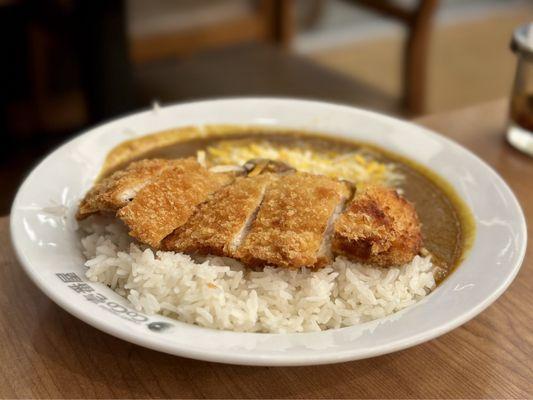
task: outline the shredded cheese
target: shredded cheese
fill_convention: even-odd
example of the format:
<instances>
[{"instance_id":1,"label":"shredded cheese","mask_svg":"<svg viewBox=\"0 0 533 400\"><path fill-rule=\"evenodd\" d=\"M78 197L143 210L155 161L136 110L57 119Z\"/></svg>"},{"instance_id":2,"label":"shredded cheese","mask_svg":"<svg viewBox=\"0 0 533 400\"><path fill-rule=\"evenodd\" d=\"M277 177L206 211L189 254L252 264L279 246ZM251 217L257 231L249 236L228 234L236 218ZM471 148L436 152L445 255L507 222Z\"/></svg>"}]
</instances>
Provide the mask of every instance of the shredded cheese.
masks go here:
<instances>
[{"instance_id":1,"label":"shredded cheese","mask_svg":"<svg viewBox=\"0 0 533 400\"><path fill-rule=\"evenodd\" d=\"M342 153L331 151L318 151L305 146L277 145L267 141L253 142L246 140L225 140L206 148L206 157L210 165L241 165L250 159L263 158L281 161L301 171L352 181L361 187L370 184L379 184L389 186L397 186L402 179L402 175L397 172L394 164L380 162L361 151Z\"/></svg>"}]
</instances>

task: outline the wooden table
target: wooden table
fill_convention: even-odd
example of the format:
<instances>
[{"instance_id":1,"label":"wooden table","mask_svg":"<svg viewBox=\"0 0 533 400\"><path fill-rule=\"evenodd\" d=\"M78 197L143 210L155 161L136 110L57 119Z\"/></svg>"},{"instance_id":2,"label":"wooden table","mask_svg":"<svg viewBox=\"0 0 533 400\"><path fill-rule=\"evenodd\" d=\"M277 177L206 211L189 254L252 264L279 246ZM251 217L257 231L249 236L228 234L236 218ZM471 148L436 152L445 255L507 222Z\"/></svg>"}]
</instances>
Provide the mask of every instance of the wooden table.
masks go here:
<instances>
[{"instance_id":1,"label":"wooden table","mask_svg":"<svg viewBox=\"0 0 533 400\"><path fill-rule=\"evenodd\" d=\"M47 299L27 278L15 260L11 247L8 230L8 218L0 220L0 397L134 398L149 397L236 397L243 398L258 397L413 398L524 398L533 396L533 312L531 307L533 288L533 244L531 238L525 261L520 273L506 293L492 306L478 317L456 330L430 342L396 353L371 359L328 366L280 368L230 366L184 359L145 349L105 334L74 318ZM529 237L533 236L531 229L533 218L533 160L515 151L504 142L503 136L507 102L499 101L457 112L427 117L417 121L455 139L474 151L495 168L512 187L519 199L530 222Z\"/></svg>"}]
</instances>

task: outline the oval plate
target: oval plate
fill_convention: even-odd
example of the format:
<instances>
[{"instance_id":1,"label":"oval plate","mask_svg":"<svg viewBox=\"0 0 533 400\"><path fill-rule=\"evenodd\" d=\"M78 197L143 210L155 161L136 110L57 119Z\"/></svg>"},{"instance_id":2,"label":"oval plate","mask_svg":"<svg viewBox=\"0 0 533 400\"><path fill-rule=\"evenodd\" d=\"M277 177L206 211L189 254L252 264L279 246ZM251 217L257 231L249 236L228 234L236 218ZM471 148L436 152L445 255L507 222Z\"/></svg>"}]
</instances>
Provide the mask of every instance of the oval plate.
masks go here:
<instances>
[{"instance_id":1,"label":"oval plate","mask_svg":"<svg viewBox=\"0 0 533 400\"><path fill-rule=\"evenodd\" d=\"M476 156L457 144L424 128L375 113L350 107L320 102L285 99L247 98L205 101L159 108L125 117L94 128L61 146L37 166L21 186L14 202L11 215L11 235L18 257L27 274L44 293L65 310L102 331L145 347L185 357L227 363L255 365L307 365L339 362L376 356L406 348L434 338L457 327L480 313L503 293L519 270L526 249L526 226L522 211L510 188L494 171ZM86 282L74 215L78 202L92 184L108 152L120 142L146 134L180 126L201 126L207 124L229 124L280 127L313 131L327 135L372 143L425 165L450 182L473 212L477 231L473 246L460 266L433 292L417 304L386 318L351 327L314 333L276 334L241 333L213 330L187 324L161 316L148 316L135 311L126 300L104 285Z\"/></svg>"}]
</instances>

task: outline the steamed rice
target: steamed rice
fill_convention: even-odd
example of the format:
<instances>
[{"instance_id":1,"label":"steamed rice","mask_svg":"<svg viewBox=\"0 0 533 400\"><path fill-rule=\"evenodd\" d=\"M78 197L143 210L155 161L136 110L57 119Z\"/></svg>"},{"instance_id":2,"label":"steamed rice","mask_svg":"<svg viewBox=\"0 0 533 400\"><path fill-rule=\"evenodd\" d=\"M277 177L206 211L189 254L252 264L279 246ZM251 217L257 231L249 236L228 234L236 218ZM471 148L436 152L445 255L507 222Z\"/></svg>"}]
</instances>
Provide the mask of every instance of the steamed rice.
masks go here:
<instances>
[{"instance_id":1,"label":"steamed rice","mask_svg":"<svg viewBox=\"0 0 533 400\"><path fill-rule=\"evenodd\" d=\"M317 271L265 267L262 271L251 271L235 260L218 257L194 259L185 254L152 250L133 242L120 224L116 222L108 225L94 223L86 228L81 241L88 268L85 275L92 281L103 283L128 299L137 310L150 314L158 313L186 322L217 329L252 332L302 332L344 327L387 316L417 302L435 287L434 270L430 257L416 256L412 262L399 268L382 269L351 262L338 256L332 264Z\"/></svg>"}]
</instances>

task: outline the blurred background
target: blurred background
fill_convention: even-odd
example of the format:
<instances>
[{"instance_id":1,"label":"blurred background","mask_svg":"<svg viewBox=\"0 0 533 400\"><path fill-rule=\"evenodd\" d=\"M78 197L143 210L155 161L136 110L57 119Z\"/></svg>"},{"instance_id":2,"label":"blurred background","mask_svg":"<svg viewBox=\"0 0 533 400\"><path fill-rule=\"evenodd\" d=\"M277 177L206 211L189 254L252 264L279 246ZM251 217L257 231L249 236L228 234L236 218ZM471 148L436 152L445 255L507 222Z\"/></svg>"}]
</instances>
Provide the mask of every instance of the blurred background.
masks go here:
<instances>
[{"instance_id":1,"label":"blurred background","mask_svg":"<svg viewBox=\"0 0 533 400\"><path fill-rule=\"evenodd\" d=\"M407 118L465 107L510 95L516 59L509 49L512 32L519 25L533 20L533 1L515 0L37 0L0 0L0 46L2 57L0 65L0 152L0 215L8 213L15 190L27 172L47 151L85 128L119 115L150 106L155 101L162 104L219 96L266 95L312 98L355 105Z\"/></svg>"}]
</instances>

